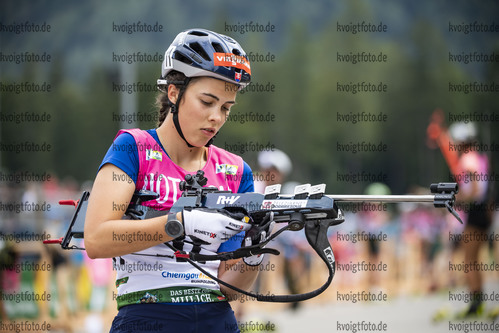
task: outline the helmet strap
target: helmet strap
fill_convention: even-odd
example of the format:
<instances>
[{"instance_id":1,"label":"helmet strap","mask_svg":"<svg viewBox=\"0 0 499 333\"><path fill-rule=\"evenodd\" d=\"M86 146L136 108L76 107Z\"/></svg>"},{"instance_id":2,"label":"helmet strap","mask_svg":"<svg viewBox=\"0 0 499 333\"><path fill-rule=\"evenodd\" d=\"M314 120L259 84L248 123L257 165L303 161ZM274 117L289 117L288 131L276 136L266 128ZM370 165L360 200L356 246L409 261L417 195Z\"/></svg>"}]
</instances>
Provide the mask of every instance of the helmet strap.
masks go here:
<instances>
[{"instance_id":1,"label":"helmet strap","mask_svg":"<svg viewBox=\"0 0 499 333\"><path fill-rule=\"evenodd\" d=\"M168 103L170 107L170 111L173 117L173 119L174 125L179 135L186 143L189 148L195 147L189 143L186 139L183 133L179 122L178 113L180 102L181 99L185 91L186 87L189 82L189 78L186 78L186 79L183 83L182 87L180 88L176 103L172 103L168 98Z\"/></svg>"}]
</instances>

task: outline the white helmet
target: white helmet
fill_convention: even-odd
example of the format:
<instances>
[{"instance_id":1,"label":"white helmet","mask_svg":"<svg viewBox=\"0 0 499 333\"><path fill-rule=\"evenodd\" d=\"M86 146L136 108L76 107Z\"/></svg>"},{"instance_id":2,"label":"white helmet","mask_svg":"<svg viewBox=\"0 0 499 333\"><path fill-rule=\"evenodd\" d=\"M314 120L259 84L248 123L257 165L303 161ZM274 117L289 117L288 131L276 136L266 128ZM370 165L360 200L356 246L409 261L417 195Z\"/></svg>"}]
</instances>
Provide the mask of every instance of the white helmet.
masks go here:
<instances>
[{"instance_id":1,"label":"white helmet","mask_svg":"<svg viewBox=\"0 0 499 333\"><path fill-rule=\"evenodd\" d=\"M258 156L258 163L261 169L268 169L274 167L285 176L289 175L292 169L292 163L290 159L287 154L282 151L278 149L270 150L261 151Z\"/></svg>"},{"instance_id":2,"label":"white helmet","mask_svg":"<svg viewBox=\"0 0 499 333\"><path fill-rule=\"evenodd\" d=\"M459 143L471 143L477 139L477 129L474 123L468 122L469 123L460 122L458 123L454 123L449 126L449 133L453 140Z\"/></svg>"},{"instance_id":3,"label":"white helmet","mask_svg":"<svg viewBox=\"0 0 499 333\"><path fill-rule=\"evenodd\" d=\"M241 89L248 85L251 79L251 73L250 64L245 52L239 44L239 43L230 37L209 30L201 29L189 29L178 34L165 53L161 68L161 77L157 82L160 89L167 84L166 75L173 70L183 73L188 78L204 76L208 76L232 83L236 85Z\"/></svg>"}]
</instances>

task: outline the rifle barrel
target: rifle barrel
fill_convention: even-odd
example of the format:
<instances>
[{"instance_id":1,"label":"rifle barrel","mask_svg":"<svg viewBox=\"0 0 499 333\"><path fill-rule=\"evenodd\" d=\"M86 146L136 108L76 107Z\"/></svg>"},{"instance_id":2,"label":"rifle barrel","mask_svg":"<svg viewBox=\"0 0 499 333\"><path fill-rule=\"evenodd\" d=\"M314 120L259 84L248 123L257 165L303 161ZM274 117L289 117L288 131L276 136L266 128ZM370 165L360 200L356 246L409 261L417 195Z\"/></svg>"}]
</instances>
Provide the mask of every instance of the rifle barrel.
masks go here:
<instances>
[{"instance_id":1,"label":"rifle barrel","mask_svg":"<svg viewBox=\"0 0 499 333\"><path fill-rule=\"evenodd\" d=\"M339 202L390 202L394 203L399 202L429 202L434 203L435 195L325 195Z\"/></svg>"}]
</instances>

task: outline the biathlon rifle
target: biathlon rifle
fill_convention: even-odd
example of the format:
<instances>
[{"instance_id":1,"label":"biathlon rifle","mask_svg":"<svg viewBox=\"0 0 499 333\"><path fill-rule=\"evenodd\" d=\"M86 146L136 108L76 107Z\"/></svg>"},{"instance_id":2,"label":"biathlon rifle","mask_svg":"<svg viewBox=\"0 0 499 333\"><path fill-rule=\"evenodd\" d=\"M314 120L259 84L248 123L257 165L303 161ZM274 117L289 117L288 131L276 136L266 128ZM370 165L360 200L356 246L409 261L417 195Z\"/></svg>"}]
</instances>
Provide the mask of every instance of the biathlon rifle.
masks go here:
<instances>
[{"instance_id":1,"label":"biathlon rifle","mask_svg":"<svg viewBox=\"0 0 499 333\"><path fill-rule=\"evenodd\" d=\"M219 190L214 187L205 187L208 181L201 170L194 175L188 174L179 185L182 195L171 208L170 212L179 212L185 209L211 209L224 210L234 213L242 213L250 217L251 229L258 229L261 224L271 219L277 223L285 223L284 227L272 234L263 242L255 245L242 247L234 251L210 255L182 251L175 248L171 242L164 243L174 251L174 256L156 255L154 256L174 258L179 261L187 261L203 273L219 283L238 292L260 301L271 302L294 302L306 300L321 294L331 283L335 273L335 257L327 236L328 229L345 221L343 213L337 204L343 202L384 202L388 203L407 202L433 203L435 207L445 207L462 223L453 207L458 189L457 183L441 183L431 184L430 189L431 194L425 195L325 195L325 184L312 186L308 184L296 186L294 195L280 195L280 184L266 187L264 194L256 193L235 193ZM233 286L210 274L196 263L217 260L223 261L267 253L277 255L279 251L265 247L272 240L287 230L298 231L304 229L307 241L327 266L329 273L328 280L320 287L313 291L302 294L284 295L265 295L252 293ZM74 205L76 209L65 237L55 240L48 240L43 243L59 243L63 249L84 249L70 244L72 238L84 238L84 221L89 192L84 192L79 201L61 201L60 204ZM156 199L159 195L154 192L142 190L134 193L124 218L131 219L144 219L164 215L166 211L158 211L142 205L144 202ZM133 253L139 255L145 254Z\"/></svg>"}]
</instances>

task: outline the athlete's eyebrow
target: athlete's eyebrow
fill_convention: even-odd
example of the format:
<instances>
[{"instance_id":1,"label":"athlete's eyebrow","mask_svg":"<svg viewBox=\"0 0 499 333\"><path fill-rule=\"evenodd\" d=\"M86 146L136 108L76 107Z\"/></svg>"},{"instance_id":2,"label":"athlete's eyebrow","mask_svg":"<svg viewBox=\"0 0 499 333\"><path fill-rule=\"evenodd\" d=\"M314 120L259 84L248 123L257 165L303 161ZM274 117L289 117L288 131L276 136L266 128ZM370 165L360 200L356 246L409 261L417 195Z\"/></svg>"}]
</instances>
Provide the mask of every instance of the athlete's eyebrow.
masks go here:
<instances>
[{"instance_id":1,"label":"athlete's eyebrow","mask_svg":"<svg viewBox=\"0 0 499 333\"><path fill-rule=\"evenodd\" d=\"M218 101L220 101L220 98L215 95L214 95L210 93L202 93L203 95L214 98L215 99ZM228 102L224 102L227 103L232 104L236 104L236 102L234 101L226 101Z\"/></svg>"}]
</instances>

